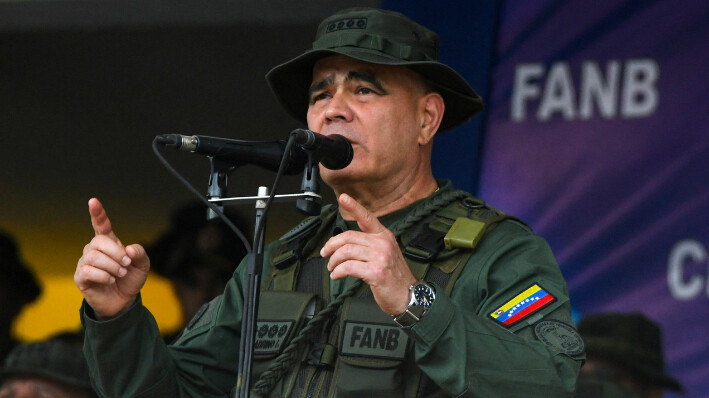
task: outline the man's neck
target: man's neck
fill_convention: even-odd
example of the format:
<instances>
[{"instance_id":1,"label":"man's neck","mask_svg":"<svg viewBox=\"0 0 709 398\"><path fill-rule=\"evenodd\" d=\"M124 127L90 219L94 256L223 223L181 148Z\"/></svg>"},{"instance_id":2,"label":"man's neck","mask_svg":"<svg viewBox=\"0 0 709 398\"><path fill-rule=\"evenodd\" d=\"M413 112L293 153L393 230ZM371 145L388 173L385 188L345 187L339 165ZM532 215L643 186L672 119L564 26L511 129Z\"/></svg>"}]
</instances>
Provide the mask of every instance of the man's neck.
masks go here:
<instances>
[{"instance_id":1,"label":"man's neck","mask_svg":"<svg viewBox=\"0 0 709 398\"><path fill-rule=\"evenodd\" d=\"M338 197L342 193L346 193L351 196L359 203L366 208L376 217L380 217L391 213L401 209L417 201L427 197L434 193L438 187L437 183L431 174L424 178L419 178L412 181L405 181L400 184L393 184L390 182L384 182L381 184L374 184L370 183L362 184L353 184L344 189L340 190L335 189L335 193ZM348 220L354 219L351 215L341 209L343 219Z\"/></svg>"}]
</instances>

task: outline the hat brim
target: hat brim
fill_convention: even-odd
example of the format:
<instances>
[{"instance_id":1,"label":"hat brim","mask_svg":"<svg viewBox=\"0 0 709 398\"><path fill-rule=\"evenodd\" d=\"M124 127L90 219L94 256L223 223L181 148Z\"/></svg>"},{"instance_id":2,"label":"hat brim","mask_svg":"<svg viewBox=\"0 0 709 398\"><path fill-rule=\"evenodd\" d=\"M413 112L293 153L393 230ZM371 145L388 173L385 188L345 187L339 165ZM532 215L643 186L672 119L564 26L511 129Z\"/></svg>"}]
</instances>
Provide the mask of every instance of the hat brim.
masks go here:
<instances>
[{"instance_id":1,"label":"hat brim","mask_svg":"<svg viewBox=\"0 0 709 398\"><path fill-rule=\"evenodd\" d=\"M307 125L308 95L308 90L311 84L313 67L318 60L328 56L341 55L372 64L407 67L417 72L436 88L437 92L442 96L446 107L439 131L449 130L469 120L476 114L483 110L483 106L481 98L467 82L454 70L446 65L436 61L407 61L373 50L354 47L341 47L339 48L310 50L295 58L272 69L266 76L267 82L279 102L291 116Z\"/></svg>"},{"instance_id":2,"label":"hat brim","mask_svg":"<svg viewBox=\"0 0 709 398\"><path fill-rule=\"evenodd\" d=\"M34 366L16 366L0 370L0 384L6 380L16 377L23 377L30 376L37 377L65 384L73 387L91 390L92 386L89 379L83 380L68 376L69 375L62 375Z\"/></svg>"}]
</instances>

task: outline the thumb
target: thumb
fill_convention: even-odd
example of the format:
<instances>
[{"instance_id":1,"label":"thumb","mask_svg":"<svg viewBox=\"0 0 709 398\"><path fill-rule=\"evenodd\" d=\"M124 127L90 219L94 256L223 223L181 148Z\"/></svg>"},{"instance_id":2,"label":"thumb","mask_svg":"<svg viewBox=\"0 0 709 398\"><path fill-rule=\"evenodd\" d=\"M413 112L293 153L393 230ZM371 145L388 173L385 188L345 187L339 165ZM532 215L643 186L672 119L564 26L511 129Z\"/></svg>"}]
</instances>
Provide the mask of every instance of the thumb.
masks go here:
<instances>
[{"instance_id":1,"label":"thumb","mask_svg":"<svg viewBox=\"0 0 709 398\"><path fill-rule=\"evenodd\" d=\"M143 271L148 272L150 268L150 261L148 257L147 253L143 246L139 244L132 244L125 248L127 254L131 259L131 264L135 267Z\"/></svg>"}]
</instances>

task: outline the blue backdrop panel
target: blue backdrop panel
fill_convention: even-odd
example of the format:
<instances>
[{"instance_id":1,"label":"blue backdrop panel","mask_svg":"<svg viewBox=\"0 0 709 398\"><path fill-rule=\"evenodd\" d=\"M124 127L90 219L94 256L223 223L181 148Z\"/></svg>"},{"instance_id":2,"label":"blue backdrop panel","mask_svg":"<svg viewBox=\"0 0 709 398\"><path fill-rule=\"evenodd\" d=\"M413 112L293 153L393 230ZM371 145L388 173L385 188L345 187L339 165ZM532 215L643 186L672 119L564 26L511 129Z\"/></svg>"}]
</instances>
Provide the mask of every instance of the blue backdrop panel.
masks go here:
<instances>
[{"instance_id":1,"label":"blue backdrop panel","mask_svg":"<svg viewBox=\"0 0 709 398\"><path fill-rule=\"evenodd\" d=\"M398 11L436 32L440 37L439 60L452 67L467 80L486 103L489 84L490 60L494 50L494 39L498 9L497 1L463 1L453 0L435 1L385 0L381 4L382 8ZM474 117L472 121L450 131L437 135L434 146L433 159L433 169L435 177L452 179L456 187L475 193L478 182L479 152L482 127L485 115L481 114Z\"/></svg>"},{"instance_id":2,"label":"blue backdrop panel","mask_svg":"<svg viewBox=\"0 0 709 398\"><path fill-rule=\"evenodd\" d=\"M640 311L662 324L668 370L687 387L687 397L709 397L709 269L709 185L706 180L709 169L709 79L709 9L705 0L690 0L679 3L670 0L601 2L540 0L534 2L511 1L502 9L481 169L479 195L494 206L522 218L550 242L570 286L573 306L582 314L601 311Z\"/></svg>"}]
</instances>

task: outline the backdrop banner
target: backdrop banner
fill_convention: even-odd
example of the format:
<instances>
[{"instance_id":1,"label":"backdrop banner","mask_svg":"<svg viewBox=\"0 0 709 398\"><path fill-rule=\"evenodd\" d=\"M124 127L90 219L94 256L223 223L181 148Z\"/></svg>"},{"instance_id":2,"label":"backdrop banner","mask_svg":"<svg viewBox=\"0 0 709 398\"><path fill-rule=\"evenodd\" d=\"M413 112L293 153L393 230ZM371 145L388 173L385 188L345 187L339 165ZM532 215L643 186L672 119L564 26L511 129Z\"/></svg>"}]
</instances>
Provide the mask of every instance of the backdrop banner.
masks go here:
<instances>
[{"instance_id":1,"label":"backdrop banner","mask_svg":"<svg viewBox=\"0 0 709 398\"><path fill-rule=\"evenodd\" d=\"M591 2L542 0L531 2L510 1L502 8L490 97L486 99L487 115L478 195L493 206L523 219L550 242L570 287L572 304L580 316L601 311L642 312L662 325L667 370L686 387L686 397L709 397L709 182L709 78L709 9L705 0L676 0Z\"/></svg>"}]
</instances>

